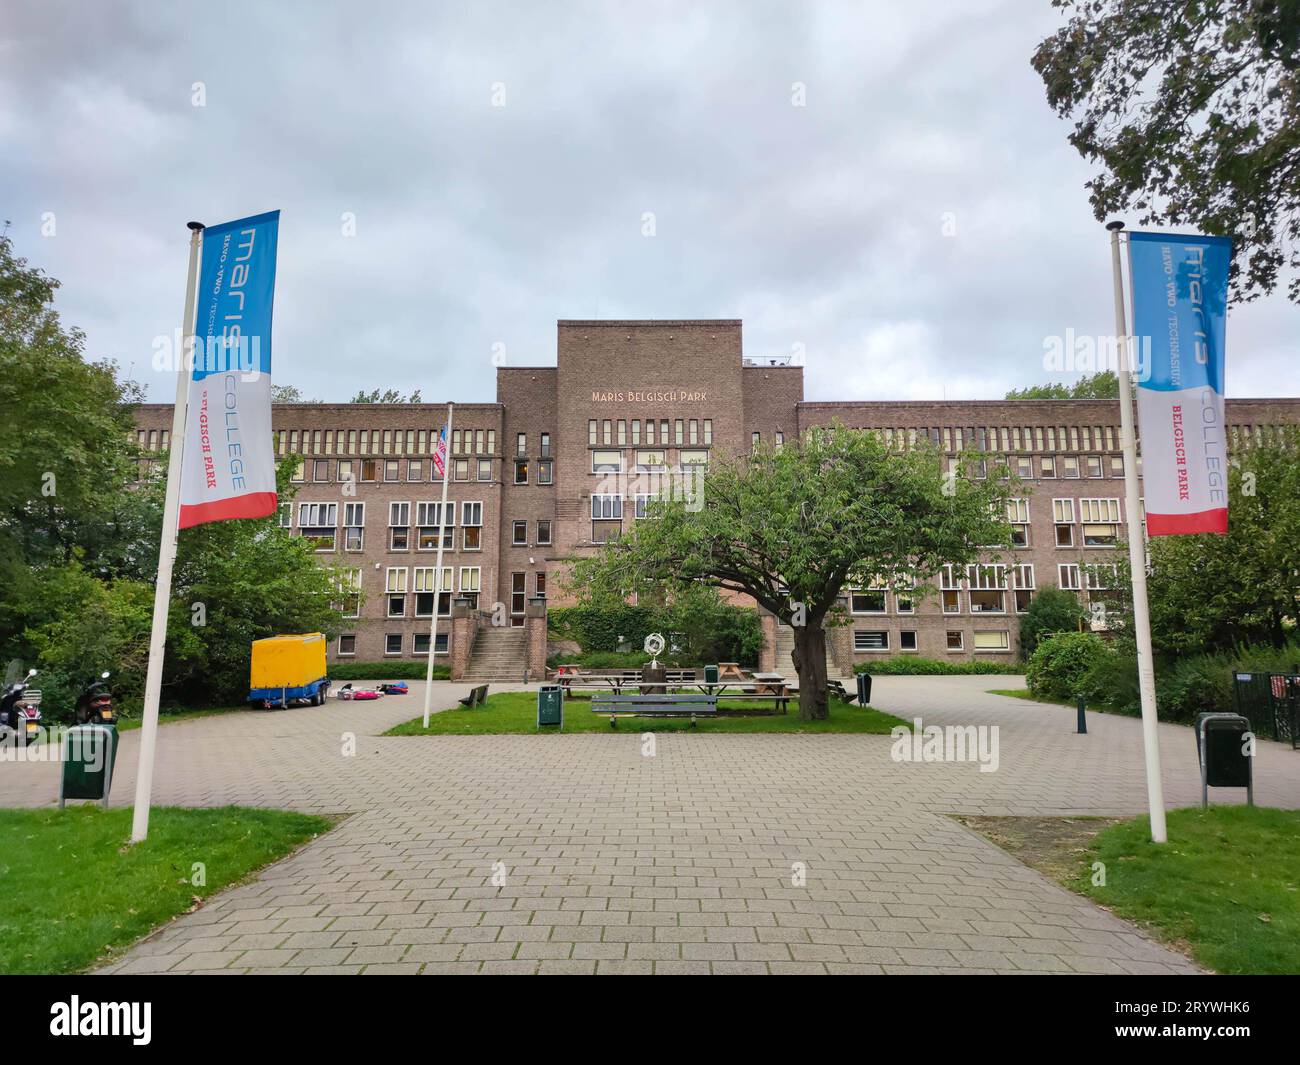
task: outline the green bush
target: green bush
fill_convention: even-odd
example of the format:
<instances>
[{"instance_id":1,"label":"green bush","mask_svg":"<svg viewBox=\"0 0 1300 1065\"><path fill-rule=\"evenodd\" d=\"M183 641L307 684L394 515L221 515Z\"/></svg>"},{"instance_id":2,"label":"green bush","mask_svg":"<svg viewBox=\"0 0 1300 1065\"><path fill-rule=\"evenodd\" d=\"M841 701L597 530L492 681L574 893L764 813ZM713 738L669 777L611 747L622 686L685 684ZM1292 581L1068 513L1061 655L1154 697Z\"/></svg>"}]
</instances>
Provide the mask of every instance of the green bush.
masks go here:
<instances>
[{"instance_id":1,"label":"green bush","mask_svg":"<svg viewBox=\"0 0 1300 1065\"><path fill-rule=\"evenodd\" d=\"M1238 672L1290 672L1300 657L1300 643L1278 648L1268 645L1246 645L1229 652L1213 652L1158 659L1156 666L1157 713L1160 720L1190 724L1200 712L1231 711L1235 706L1233 673ZM1081 690L1093 704L1118 712L1137 715L1140 711L1136 661L1131 653L1107 647L1089 669L1082 681Z\"/></svg>"},{"instance_id":2,"label":"green bush","mask_svg":"<svg viewBox=\"0 0 1300 1065\"><path fill-rule=\"evenodd\" d=\"M425 680L428 662L412 660L365 662L353 661L332 663L327 670L331 680L343 681L366 680ZM435 680L447 680L450 676L450 666L435 664L433 674Z\"/></svg>"},{"instance_id":3,"label":"green bush","mask_svg":"<svg viewBox=\"0 0 1300 1065\"><path fill-rule=\"evenodd\" d=\"M1063 633L1044 640L1030 657L1026 670L1026 679L1030 691L1039 696L1052 699L1071 699L1083 692L1085 680L1107 651L1103 641L1096 635L1089 633Z\"/></svg>"},{"instance_id":4,"label":"green bush","mask_svg":"<svg viewBox=\"0 0 1300 1065\"><path fill-rule=\"evenodd\" d=\"M1018 674L1024 671L1021 666L1008 662L978 660L964 661L945 661L913 656L896 656L854 664L854 670L858 673L868 673L872 675L994 675Z\"/></svg>"},{"instance_id":5,"label":"green bush","mask_svg":"<svg viewBox=\"0 0 1300 1065\"><path fill-rule=\"evenodd\" d=\"M1027 660L1037 648L1042 637L1047 634L1077 631L1079 621L1086 617L1086 613L1075 592L1047 586L1032 596L1027 612L1020 620L1020 648L1022 657Z\"/></svg>"}]
</instances>

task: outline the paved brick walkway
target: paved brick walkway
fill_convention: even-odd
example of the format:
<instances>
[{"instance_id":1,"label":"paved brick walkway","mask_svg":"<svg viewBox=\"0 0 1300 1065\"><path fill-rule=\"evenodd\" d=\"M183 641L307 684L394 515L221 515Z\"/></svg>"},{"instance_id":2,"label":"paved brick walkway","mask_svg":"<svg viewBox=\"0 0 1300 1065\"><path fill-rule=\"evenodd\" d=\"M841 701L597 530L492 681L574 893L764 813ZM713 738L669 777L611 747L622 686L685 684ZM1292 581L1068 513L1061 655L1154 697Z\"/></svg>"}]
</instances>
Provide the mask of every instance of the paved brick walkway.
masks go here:
<instances>
[{"instance_id":1,"label":"paved brick walkway","mask_svg":"<svg viewBox=\"0 0 1300 1065\"><path fill-rule=\"evenodd\" d=\"M165 726L161 731L155 802L182 805L244 804L353 813L337 830L141 943L110 970L124 972L470 973L475 972L1194 972L1187 960L1149 941L1131 926L1051 883L959 825L945 814L1134 813L1145 809L1139 724L1131 719L1090 715L1088 736L1073 735L1073 711L983 694L987 687L1016 685L1011 677L878 678L873 704L931 724L998 724L1000 767L985 774L974 764L894 763L886 736L659 735L654 757L644 756L639 734L383 738L378 733L420 711L420 685L408 697L269 713L226 715ZM1260 803L1300 808L1300 753L1266 744L1258 764ZM1161 727L1169 805L1198 802L1194 738L1188 729ZM57 773L53 765L0 764L0 805L47 805L56 797ZM138 732L124 735L114 804L132 800ZM465 688L441 684L435 705L448 706ZM355 756L341 753L349 730L358 736Z\"/></svg>"}]
</instances>

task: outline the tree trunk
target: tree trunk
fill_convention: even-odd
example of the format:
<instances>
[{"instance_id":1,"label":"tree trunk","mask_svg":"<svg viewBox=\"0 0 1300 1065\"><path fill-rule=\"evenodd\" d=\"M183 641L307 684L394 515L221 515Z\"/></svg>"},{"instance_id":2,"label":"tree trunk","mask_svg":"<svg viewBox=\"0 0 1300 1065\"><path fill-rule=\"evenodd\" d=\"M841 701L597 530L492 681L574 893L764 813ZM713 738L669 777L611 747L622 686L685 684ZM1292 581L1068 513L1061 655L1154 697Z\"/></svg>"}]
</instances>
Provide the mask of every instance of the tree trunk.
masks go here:
<instances>
[{"instance_id":1,"label":"tree trunk","mask_svg":"<svg viewBox=\"0 0 1300 1065\"><path fill-rule=\"evenodd\" d=\"M828 715L826 644L825 629L820 625L807 624L793 629L794 637L793 663L799 679L799 718L805 721L826 719Z\"/></svg>"}]
</instances>

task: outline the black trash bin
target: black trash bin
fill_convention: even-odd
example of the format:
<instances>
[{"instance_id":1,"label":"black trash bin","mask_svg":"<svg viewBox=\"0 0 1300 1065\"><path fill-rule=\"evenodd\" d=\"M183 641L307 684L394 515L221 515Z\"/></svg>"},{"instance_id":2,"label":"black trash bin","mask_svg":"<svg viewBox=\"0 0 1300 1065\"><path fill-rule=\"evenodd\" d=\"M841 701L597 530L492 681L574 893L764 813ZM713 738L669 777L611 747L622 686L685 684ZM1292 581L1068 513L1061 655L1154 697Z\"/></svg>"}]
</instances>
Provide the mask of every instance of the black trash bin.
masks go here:
<instances>
[{"instance_id":1,"label":"black trash bin","mask_svg":"<svg viewBox=\"0 0 1300 1065\"><path fill-rule=\"evenodd\" d=\"M1208 787L1247 788L1248 803L1253 805L1253 757L1247 739L1252 733L1251 723L1244 715L1230 713L1203 713L1198 715L1195 729L1202 782L1203 808L1208 804Z\"/></svg>"},{"instance_id":2,"label":"black trash bin","mask_svg":"<svg viewBox=\"0 0 1300 1065\"><path fill-rule=\"evenodd\" d=\"M719 665L704 665L704 681L706 685L717 685L719 682Z\"/></svg>"},{"instance_id":3,"label":"black trash bin","mask_svg":"<svg viewBox=\"0 0 1300 1065\"><path fill-rule=\"evenodd\" d=\"M872 678L870 674L863 672L856 674L857 690L857 700L860 706L865 706L869 703L871 696L871 692Z\"/></svg>"}]
</instances>

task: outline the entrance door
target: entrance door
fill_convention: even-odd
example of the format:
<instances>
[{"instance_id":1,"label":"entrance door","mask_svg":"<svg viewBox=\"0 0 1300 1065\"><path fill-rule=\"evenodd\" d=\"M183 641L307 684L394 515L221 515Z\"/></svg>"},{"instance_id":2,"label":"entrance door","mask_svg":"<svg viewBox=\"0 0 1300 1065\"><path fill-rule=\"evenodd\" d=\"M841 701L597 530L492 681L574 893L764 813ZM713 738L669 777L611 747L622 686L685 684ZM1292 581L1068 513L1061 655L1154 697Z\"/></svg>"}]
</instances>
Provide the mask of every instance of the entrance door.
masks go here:
<instances>
[{"instance_id":1,"label":"entrance door","mask_svg":"<svg viewBox=\"0 0 1300 1065\"><path fill-rule=\"evenodd\" d=\"M511 596L511 615L510 622L512 627L523 627L526 602L526 574L522 572L514 572L511 576L512 585Z\"/></svg>"}]
</instances>

